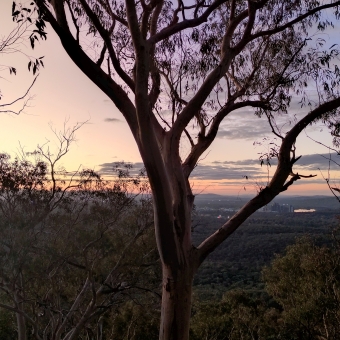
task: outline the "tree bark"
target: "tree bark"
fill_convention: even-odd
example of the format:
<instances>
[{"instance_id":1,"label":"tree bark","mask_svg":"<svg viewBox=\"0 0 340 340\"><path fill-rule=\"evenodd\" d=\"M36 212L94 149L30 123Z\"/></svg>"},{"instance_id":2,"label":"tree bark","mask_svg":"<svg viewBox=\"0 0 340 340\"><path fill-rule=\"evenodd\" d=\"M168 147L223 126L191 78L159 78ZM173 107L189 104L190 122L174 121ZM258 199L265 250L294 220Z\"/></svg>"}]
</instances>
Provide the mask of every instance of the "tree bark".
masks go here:
<instances>
[{"instance_id":1,"label":"tree bark","mask_svg":"<svg viewBox=\"0 0 340 340\"><path fill-rule=\"evenodd\" d=\"M181 270L172 269L163 265L162 305L161 312L161 321L159 337L160 340L189 340L189 327L191 312L192 285L193 279L193 273L192 266L189 265L185 268L181 268Z\"/></svg>"},{"instance_id":2,"label":"tree bark","mask_svg":"<svg viewBox=\"0 0 340 340\"><path fill-rule=\"evenodd\" d=\"M25 317L20 313L17 312L16 315L17 326L18 336L18 340L27 340L27 336L26 323ZM15 294L15 296L14 296L17 306L17 308L21 311L23 311L23 303L19 297Z\"/></svg>"},{"instance_id":3,"label":"tree bark","mask_svg":"<svg viewBox=\"0 0 340 340\"><path fill-rule=\"evenodd\" d=\"M16 313L17 324L18 332L18 340L25 340L27 339L26 332L26 325L24 316L18 313Z\"/></svg>"}]
</instances>

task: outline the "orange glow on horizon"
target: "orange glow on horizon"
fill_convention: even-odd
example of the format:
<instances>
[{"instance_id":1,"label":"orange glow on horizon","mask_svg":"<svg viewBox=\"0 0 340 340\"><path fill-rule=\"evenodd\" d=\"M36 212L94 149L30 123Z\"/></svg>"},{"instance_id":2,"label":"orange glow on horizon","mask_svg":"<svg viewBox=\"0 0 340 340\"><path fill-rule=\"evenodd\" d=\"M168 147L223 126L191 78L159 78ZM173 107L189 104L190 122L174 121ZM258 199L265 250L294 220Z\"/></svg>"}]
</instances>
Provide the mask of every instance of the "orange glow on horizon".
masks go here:
<instances>
[{"instance_id":1,"label":"orange glow on horizon","mask_svg":"<svg viewBox=\"0 0 340 340\"><path fill-rule=\"evenodd\" d=\"M259 186L254 185L240 181L240 184L235 184L235 181L228 183L226 180L220 181L198 180L196 181L191 181L192 190L195 195L204 194L235 195L256 195L260 188ZM301 179L301 182L294 184L289 187L287 191L280 193L286 195L299 195L303 196L316 195L322 195L331 196L332 194L329 189L326 183L314 183L305 179L303 184Z\"/></svg>"}]
</instances>

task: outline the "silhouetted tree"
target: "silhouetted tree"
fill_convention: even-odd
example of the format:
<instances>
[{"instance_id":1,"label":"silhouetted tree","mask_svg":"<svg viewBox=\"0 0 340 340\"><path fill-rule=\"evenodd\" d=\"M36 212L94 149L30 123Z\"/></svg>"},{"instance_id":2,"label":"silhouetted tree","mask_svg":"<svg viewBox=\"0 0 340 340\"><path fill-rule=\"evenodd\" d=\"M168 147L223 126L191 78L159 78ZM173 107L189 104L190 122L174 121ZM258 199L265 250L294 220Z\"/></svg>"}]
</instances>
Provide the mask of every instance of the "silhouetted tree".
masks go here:
<instances>
[{"instance_id":1,"label":"silhouetted tree","mask_svg":"<svg viewBox=\"0 0 340 340\"><path fill-rule=\"evenodd\" d=\"M339 71L333 60L339 55L335 47L323 49L322 44L307 44L310 28L320 32L333 26L323 13L327 10L337 20L340 1L276 0L205 0L193 2L157 0L117 0L33 0L38 12L38 19L48 23L59 37L65 50L74 62L112 101L126 119L144 162L152 190L157 243L163 269L163 291L160 339L188 339L193 276L204 259L225 240L251 215L303 176L292 171L296 160L295 139L309 124L324 119L336 133L338 127L338 110L340 99L338 95ZM196 248L191 241L192 214L194 198L189 179L200 157L212 144L225 117L240 114L238 109L251 107L258 116L268 120L268 131L272 131L281 142L267 157L278 157L278 164L274 174L265 187L230 219ZM275 123L275 117L288 112L293 95L299 95L302 105L310 104L310 110L287 131L281 132ZM310 82L315 82L319 96L316 102L311 101L305 90ZM180 146L185 138L190 148L187 154L180 154ZM42 25L37 32L45 32Z\"/></svg>"}]
</instances>

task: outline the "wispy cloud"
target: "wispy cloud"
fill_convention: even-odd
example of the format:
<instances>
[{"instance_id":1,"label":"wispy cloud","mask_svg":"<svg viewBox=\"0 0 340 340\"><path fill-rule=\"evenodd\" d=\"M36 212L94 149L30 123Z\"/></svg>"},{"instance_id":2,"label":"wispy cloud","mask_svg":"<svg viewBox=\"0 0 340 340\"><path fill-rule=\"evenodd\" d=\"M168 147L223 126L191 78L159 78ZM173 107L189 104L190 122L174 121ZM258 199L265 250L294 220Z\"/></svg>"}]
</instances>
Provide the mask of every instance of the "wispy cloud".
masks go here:
<instances>
[{"instance_id":1,"label":"wispy cloud","mask_svg":"<svg viewBox=\"0 0 340 340\"><path fill-rule=\"evenodd\" d=\"M105 118L104 121L110 123L114 123L121 122L121 120L116 118Z\"/></svg>"},{"instance_id":2,"label":"wispy cloud","mask_svg":"<svg viewBox=\"0 0 340 340\"><path fill-rule=\"evenodd\" d=\"M224 165L248 166L253 165L260 165L260 163L259 159L245 159L247 160L231 161L216 161L212 162L213 166L215 164L219 165L223 164Z\"/></svg>"}]
</instances>

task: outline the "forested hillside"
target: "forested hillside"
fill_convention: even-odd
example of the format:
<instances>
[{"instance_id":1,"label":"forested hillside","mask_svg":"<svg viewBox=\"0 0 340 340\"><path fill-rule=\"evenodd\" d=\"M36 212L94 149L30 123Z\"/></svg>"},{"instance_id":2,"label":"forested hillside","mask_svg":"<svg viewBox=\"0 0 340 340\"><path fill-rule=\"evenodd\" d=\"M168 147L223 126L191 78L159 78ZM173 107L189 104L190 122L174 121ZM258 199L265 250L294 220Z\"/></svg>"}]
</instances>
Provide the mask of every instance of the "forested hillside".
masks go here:
<instances>
[{"instance_id":1,"label":"forested hillside","mask_svg":"<svg viewBox=\"0 0 340 340\"><path fill-rule=\"evenodd\" d=\"M160 263L154 239L152 204L147 182L143 176L131 177L128 166L121 164L114 169L117 176L114 181L105 181L92 170L85 170L69 177L66 172L51 172L51 167L42 161L44 150L32 155L34 159L12 159L6 154L0 155L0 290L0 340L20 339L149 340L158 339L161 293L161 278ZM340 271L338 233L338 214L336 210L321 209L311 213L257 212L216 251L210 255L195 277L190 335L193 340L208 339L214 340L263 339L294 339L318 339L328 333L326 338L335 340L340 328L339 317ZM238 209L239 200L228 197L211 201L197 200L193 231L194 243L198 243L219 226L222 219L229 219L228 214Z\"/></svg>"},{"instance_id":2,"label":"forested hillside","mask_svg":"<svg viewBox=\"0 0 340 340\"><path fill-rule=\"evenodd\" d=\"M243 226L230 237L222 246L212 253L200 269L194 281L197 289L202 290L207 290L218 295L226 289L232 289L236 287L249 288L261 287L260 274L262 267L269 264L276 254L282 254L287 246L295 243L296 239L304 235L311 235L318 244L329 244L332 229L338 225L338 211L329 209L329 211L308 213L292 213L258 212L246 221ZM221 210L217 203L213 205L211 201L209 210L205 209L207 205L198 204L195 221L196 225L193 235L196 243L198 243L214 230L218 229L222 219L226 219L231 212ZM307 203L306 205L302 204L298 207L316 207Z\"/></svg>"}]
</instances>

